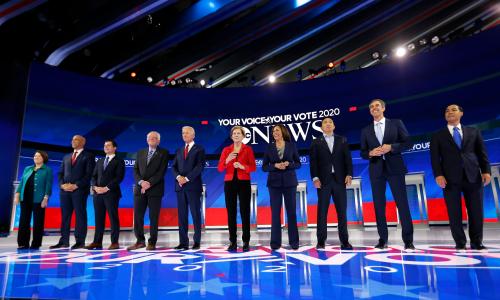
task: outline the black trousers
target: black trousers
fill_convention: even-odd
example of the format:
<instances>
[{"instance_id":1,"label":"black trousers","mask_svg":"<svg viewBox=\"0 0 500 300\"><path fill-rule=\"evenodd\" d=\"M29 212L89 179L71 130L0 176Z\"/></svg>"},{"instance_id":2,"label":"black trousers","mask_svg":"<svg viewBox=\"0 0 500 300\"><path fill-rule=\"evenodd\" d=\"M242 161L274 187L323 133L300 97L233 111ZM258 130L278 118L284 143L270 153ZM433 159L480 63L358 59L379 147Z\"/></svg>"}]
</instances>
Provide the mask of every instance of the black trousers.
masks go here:
<instances>
[{"instance_id":1,"label":"black trousers","mask_svg":"<svg viewBox=\"0 0 500 300\"><path fill-rule=\"evenodd\" d=\"M106 213L107 211L110 220L111 228L111 243L118 243L120 230L119 217L118 211L119 201L120 198L117 195L109 194L109 192L106 194L100 194L102 195L95 194L93 198L94 209L95 213L95 233L93 242L98 244L102 244L105 227L105 221Z\"/></svg>"},{"instance_id":2,"label":"black trousers","mask_svg":"<svg viewBox=\"0 0 500 300\"><path fill-rule=\"evenodd\" d=\"M331 174L331 181L327 184L322 183L321 189L317 189L318 198L317 219L317 237L318 243L325 243L327 236L327 219L330 201L330 197L333 197L333 200L337 214L338 220L338 229L339 239L342 244L348 243L349 237L347 227L347 199L346 186L344 181L338 183L334 174Z\"/></svg>"},{"instance_id":3,"label":"black trousers","mask_svg":"<svg viewBox=\"0 0 500 300\"><path fill-rule=\"evenodd\" d=\"M64 245L69 245L71 218L74 210L76 217L75 238L77 244L85 244L85 241L87 233L87 199L89 192L89 188L80 188L72 192L66 192L61 190L60 195L60 205L62 214L61 233L60 243Z\"/></svg>"},{"instance_id":4,"label":"black trousers","mask_svg":"<svg viewBox=\"0 0 500 300\"><path fill-rule=\"evenodd\" d=\"M283 199L286 208L288 228L288 237L290 246L295 247L299 247L299 237L297 225L296 210L296 197L297 187L286 187L280 188L268 187L269 191L272 215L271 238L270 243L271 247L280 247L282 242L281 227L281 211Z\"/></svg>"},{"instance_id":5,"label":"black trousers","mask_svg":"<svg viewBox=\"0 0 500 300\"><path fill-rule=\"evenodd\" d=\"M190 210L193 222L194 228L194 234L193 238L194 242L199 244L201 240L201 191L183 191L185 190L176 192L177 196L178 211L179 233L179 239L180 245L187 246L189 245L188 230L188 209Z\"/></svg>"},{"instance_id":6,"label":"black trousers","mask_svg":"<svg viewBox=\"0 0 500 300\"><path fill-rule=\"evenodd\" d=\"M236 243L237 236L236 232L237 228L236 220L237 216L237 198L239 198L240 214L242 222L242 228L243 232L242 239L244 243L248 243L250 240L250 211L251 189L250 180L236 180L230 181L225 181L224 187L226 208L228 217L229 239L231 243Z\"/></svg>"},{"instance_id":7,"label":"black trousers","mask_svg":"<svg viewBox=\"0 0 500 300\"><path fill-rule=\"evenodd\" d=\"M462 226L462 209L461 198L462 192L464 197L467 210L468 218L469 235L471 244L479 245L482 244L483 238L483 186L479 174L476 182L468 182L465 175L462 184L452 184L448 183L443 191L449 217L451 233L456 244L461 246L465 246L467 239Z\"/></svg>"},{"instance_id":8,"label":"black trousers","mask_svg":"<svg viewBox=\"0 0 500 300\"><path fill-rule=\"evenodd\" d=\"M41 247L44 229L45 209L41 207L41 203L33 203L33 200L30 196L29 199L25 198L20 203L21 210L18 233L17 241L19 247L23 246L28 247L29 245L31 234L31 218L33 214L33 239L31 245L31 247L37 248Z\"/></svg>"},{"instance_id":9,"label":"black trousers","mask_svg":"<svg viewBox=\"0 0 500 300\"><path fill-rule=\"evenodd\" d=\"M147 208L149 208L150 230L150 237L148 242L152 244L156 244L158 236L158 223L161 206L161 196L149 196L146 194L142 194L139 196L134 196L134 232L138 243L145 243L144 226L144 216Z\"/></svg>"},{"instance_id":10,"label":"black trousers","mask_svg":"<svg viewBox=\"0 0 500 300\"><path fill-rule=\"evenodd\" d=\"M377 178L370 177L375 212L376 218L377 228L380 240L387 243L388 239L388 233L386 217L386 184L389 183L398 210L399 218L402 228L402 238L405 243L413 243L413 225L408 202L406 189L405 176L404 174L396 175L389 175L385 168L384 169L383 174Z\"/></svg>"}]
</instances>

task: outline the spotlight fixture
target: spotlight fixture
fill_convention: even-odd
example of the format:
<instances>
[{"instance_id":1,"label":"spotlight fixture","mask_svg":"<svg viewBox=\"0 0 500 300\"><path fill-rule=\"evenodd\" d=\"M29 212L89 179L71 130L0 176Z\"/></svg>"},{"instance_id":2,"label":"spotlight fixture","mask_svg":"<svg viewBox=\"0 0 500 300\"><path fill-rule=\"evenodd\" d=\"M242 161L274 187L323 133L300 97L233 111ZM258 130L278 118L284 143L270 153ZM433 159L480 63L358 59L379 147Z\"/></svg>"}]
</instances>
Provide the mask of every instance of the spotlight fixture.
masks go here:
<instances>
[{"instance_id":1,"label":"spotlight fixture","mask_svg":"<svg viewBox=\"0 0 500 300\"><path fill-rule=\"evenodd\" d=\"M276 79L277 78L273 75L269 75L268 79L270 83L275 83Z\"/></svg>"},{"instance_id":2,"label":"spotlight fixture","mask_svg":"<svg viewBox=\"0 0 500 300\"><path fill-rule=\"evenodd\" d=\"M427 39L424 38L419 40L419 45L421 46L425 46L427 43Z\"/></svg>"},{"instance_id":3,"label":"spotlight fixture","mask_svg":"<svg viewBox=\"0 0 500 300\"><path fill-rule=\"evenodd\" d=\"M398 47L395 51L396 57L400 57L398 58L404 57L407 53L407 52L406 48L402 47Z\"/></svg>"},{"instance_id":4,"label":"spotlight fixture","mask_svg":"<svg viewBox=\"0 0 500 300\"><path fill-rule=\"evenodd\" d=\"M334 67L334 63L332 62L331 61L328 65L328 66L330 69Z\"/></svg>"},{"instance_id":5,"label":"spotlight fixture","mask_svg":"<svg viewBox=\"0 0 500 300\"><path fill-rule=\"evenodd\" d=\"M204 79L202 79L200 80L200 84L203 88L204 87L206 83Z\"/></svg>"},{"instance_id":6,"label":"spotlight fixture","mask_svg":"<svg viewBox=\"0 0 500 300\"><path fill-rule=\"evenodd\" d=\"M146 80L147 80L148 83L151 83L153 80L154 79L150 76L148 76Z\"/></svg>"},{"instance_id":7,"label":"spotlight fixture","mask_svg":"<svg viewBox=\"0 0 500 300\"><path fill-rule=\"evenodd\" d=\"M380 56L380 52L376 51L372 53L371 56L373 60L377 60L380 59L381 55Z\"/></svg>"},{"instance_id":8,"label":"spotlight fixture","mask_svg":"<svg viewBox=\"0 0 500 300\"><path fill-rule=\"evenodd\" d=\"M130 75L133 79L134 78L137 76L136 72L131 72Z\"/></svg>"},{"instance_id":9,"label":"spotlight fixture","mask_svg":"<svg viewBox=\"0 0 500 300\"><path fill-rule=\"evenodd\" d=\"M412 51L415 50L416 47L414 43L411 43L407 45L407 47L408 51Z\"/></svg>"},{"instance_id":10,"label":"spotlight fixture","mask_svg":"<svg viewBox=\"0 0 500 300\"><path fill-rule=\"evenodd\" d=\"M431 43L434 44L434 45L439 43L440 42L440 38L437 36L435 36L431 39Z\"/></svg>"}]
</instances>

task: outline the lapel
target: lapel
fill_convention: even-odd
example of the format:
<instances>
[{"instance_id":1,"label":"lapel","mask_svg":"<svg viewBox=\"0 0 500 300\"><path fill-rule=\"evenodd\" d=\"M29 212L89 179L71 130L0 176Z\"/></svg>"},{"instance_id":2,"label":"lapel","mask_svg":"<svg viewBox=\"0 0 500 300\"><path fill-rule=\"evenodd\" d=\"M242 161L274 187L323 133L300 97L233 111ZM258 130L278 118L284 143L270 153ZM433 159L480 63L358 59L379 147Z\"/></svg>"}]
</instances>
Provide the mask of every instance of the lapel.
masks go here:
<instances>
[{"instance_id":1,"label":"lapel","mask_svg":"<svg viewBox=\"0 0 500 300\"><path fill-rule=\"evenodd\" d=\"M319 139L320 141L319 140L320 145L321 145L329 152L327 153L331 153L327 142L326 143L326 138L325 140L323 133Z\"/></svg>"},{"instance_id":2,"label":"lapel","mask_svg":"<svg viewBox=\"0 0 500 300\"><path fill-rule=\"evenodd\" d=\"M375 131L375 126L373 122L367 127L369 127L368 130L370 136L371 134L372 139L374 139L376 143L376 144L380 145L380 144L377 138ZM385 134L384 135L385 137Z\"/></svg>"},{"instance_id":3,"label":"lapel","mask_svg":"<svg viewBox=\"0 0 500 300\"><path fill-rule=\"evenodd\" d=\"M387 139L389 134L390 128L389 128L391 125L391 121L389 119L385 118L385 122L384 135L382 140L382 144L386 144Z\"/></svg>"},{"instance_id":4,"label":"lapel","mask_svg":"<svg viewBox=\"0 0 500 300\"><path fill-rule=\"evenodd\" d=\"M451 143L453 147L460 151L460 150L454 140L451 134L448 129L448 127L447 126L444 130L443 128L443 133L446 137L446 138L450 144ZM462 138L462 149L464 144L465 133L463 134L464 138ZM464 128L463 126L462 129Z\"/></svg>"},{"instance_id":5,"label":"lapel","mask_svg":"<svg viewBox=\"0 0 500 300\"><path fill-rule=\"evenodd\" d=\"M466 128L463 124L462 127L462 135L463 133L462 140L462 148L463 150L465 146L471 139L471 131L470 133L469 128Z\"/></svg>"},{"instance_id":6,"label":"lapel","mask_svg":"<svg viewBox=\"0 0 500 300\"><path fill-rule=\"evenodd\" d=\"M191 154L196 148L197 145L196 142L188 152L185 159L183 160L187 161ZM184 159L183 155L184 157L184 150L182 150L182 156Z\"/></svg>"},{"instance_id":7,"label":"lapel","mask_svg":"<svg viewBox=\"0 0 500 300\"><path fill-rule=\"evenodd\" d=\"M161 148L157 147L148 165L147 162L147 155L149 151L149 148L146 149L146 164L147 166L152 164L154 160L156 160L160 155L159 153L160 149Z\"/></svg>"},{"instance_id":8,"label":"lapel","mask_svg":"<svg viewBox=\"0 0 500 300\"><path fill-rule=\"evenodd\" d=\"M334 135L334 146L332 150L332 155L334 155L338 149L339 144L341 141L340 137L336 135Z\"/></svg>"}]
</instances>

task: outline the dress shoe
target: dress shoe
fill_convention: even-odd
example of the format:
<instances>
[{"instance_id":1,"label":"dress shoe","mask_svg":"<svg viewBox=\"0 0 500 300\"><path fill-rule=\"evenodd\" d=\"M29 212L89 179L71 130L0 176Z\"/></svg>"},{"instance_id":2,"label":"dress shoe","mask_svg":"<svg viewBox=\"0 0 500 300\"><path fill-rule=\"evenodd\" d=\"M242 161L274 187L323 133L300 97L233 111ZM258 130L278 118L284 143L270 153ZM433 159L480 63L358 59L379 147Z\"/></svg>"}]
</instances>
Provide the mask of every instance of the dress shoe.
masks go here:
<instances>
[{"instance_id":1,"label":"dress shoe","mask_svg":"<svg viewBox=\"0 0 500 300\"><path fill-rule=\"evenodd\" d=\"M34 245L30 246L30 250L35 250L35 251L39 250L40 246L32 246Z\"/></svg>"},{"instance_id":2,"label":"dress shoe","mask_svg":"<svg viewBox=\"0 0 500 300\"><path fill-rule=\"evenodd\" d=\"M128 247L127 248L128 251L135 250L146 247L145 243L141 242L136 242L136 243Z\"/></svg>"},{"instance_id":3,"label":"dress shoe","mask_svg":"<svg viewBox=\"0 0 500 300\"><path fill-rule=\"evenodd\" d=\"M271 245L271 249L274 251L275 250L277 250L281 248L281 246L275 245Z\"/></svg>"},{"instance_id":4,"label":"dress shoe","mask_svg":"<svg viewBox=\"0 0 500 300\"><path fill-rule=\"evenodd\" d=\"M458 251L462 252L466 251L466 246L463 244L456 244L455 249Z\"/></svg>"},{"instance_id":5,"label":"dress shoe","mask_svg":"<svg viewBox=\"0 0 500 300\"><path fill-rule=\"evenodd\" d=\"M147 247L146 248L147 251L151 251L156 250L156 244L152 243L148 243Z\"/></svg>"},{"instance_id":6,"label":"dress shoe","mask_svg":"<svg viewBox=\"0 0 500 300\"><path fill-rule=\"evenodd\" d=\"M181 244L173 248L176 250L187 250L190 248L186 245L181 245Z\"/></svg>"},{"instance_id":7,"label":"dress shoe","mask_svg":"<svg viewBox=\"0 0 500 300\"><path fill-rule=\"evenodd\" d=\"M29 247L24 245L22 246L18 246L17 250L25 250L29 249Z\"/></svg>"},{"instance_id":8,"label":"dress shoe","mask_svg":"<svg viewBox=\"0 0 500 300\"><path fill-rule=\"evenodd\" d=\"M248 242L245 242L242 249L245 253L246 252L250 250L250 247Z\"/></svg>"},{"instance_id":9,"label":"dress shoe","mask_svg":"<svg viewBox=\"0 0 500 300\"><path fill-rule=\"evenodd\" d=\"M90 250L101 250L103 248L102 245L102 244L92 242L92 243L84 247L85 249Z\"/></svg>"},{"instance_id":10,"label":"dress shoe","mask_svg":"<svg viewBox=\"0 0 500 300\"><path fill-rule=\"evenodd\" d=\"M237 249L237 245L236 243L232 243L228 246L227 251L236 251Z\"/></svg>"},{"instance_id":11,"label":"dress shoe","mask_svg":"<svg viewBox=\"0 0 500 300\"><path fill-rule=\"evenodd\" d=\"M299 249L299 245L294 245L290 247L294 250L298 250Z\"/></svg>"},{"instance_id":12,"label":"dress shoe","mask_svg":"<svg viewBox=\"0 0 500 300\"><path fill-rule=\"evenodd\" d=\"M71 246L71 250L81 249L85 248L84 244L82 243L75 243L75 244Z\"/></svg>"},{"instance_id":13,"label":"dress shoe","mask_svg":"<svg viewBox=\"0 0 500 300\"><path fill-rule=\"evenodd\" d=\"M487 250L487 247L482 244L483 243L479 244L472 244L471 242L471 249L474 250Z\"/></svg>"},{"instance_id":14,"label":"dress shoe","mask_svg":"<svg viewBox=\"0 0 500 300\"><path fill-rule=\"evenodd\" d=\"M373 247L379 249L384 249L388 248L388 246L386 242L381 240L379 240L379 242Z\"/></svg>"},{"instance_id":15,"label":"dress shoe","mask_svg":"<svg viewBox=\"0 0 500 300\"><path fill-rule=\"evenodd\" d=\"M200 243L194 243L192 247L192 250L199 250L200 248Z\"/></svg>"},{"instance_id":16,"label":"dress shoe","mask_svg":"<svg viewBox=\"0 0 500 300\"><path fill-rule=\"evenodd\" d=\"M404 250L416 250L416 249L412 242L406 242L404 246Z\"/></svg>"},{"instance_id":17,"label":"dress shoe","mask_svg":"<svg viewBox=\"0 0 500 300\"><path fill-rule=\"evenodd\" d=\"M108 250L115 250L120 248L119 243L112 243L108 248Z\"/></svg>"},{"instance_id":18,"label":"dress shoe","mask_svg":"<svg viewBox=\"0 0 500 300\"><path fill-rule=\"evenodd\" d=\"M316 246L316 249L325 249L325 243L323 242L318 242Z\"/></svg>"},{"instance_id":19,"label":"dress shoe","mask_svg":"<svg viewBox=\"0 0 500 300\"><path fill-rule=\"evenodd\" d=\"M53 245L48 248L51 249L56 249L63 248L67 248L70 246L65 244L59 243L54 245Z\"/></svg>"},{"instance_id":20,"label":"dress shoe","mask_svg":"<svg viewBox=\"0 0 500 300\"><path fill-rule=\"evenodd\" d=\"M342 243L340 247L341 250L353 250L353 246L348 242L344 243Z\"/></svg>"}]
</instances>

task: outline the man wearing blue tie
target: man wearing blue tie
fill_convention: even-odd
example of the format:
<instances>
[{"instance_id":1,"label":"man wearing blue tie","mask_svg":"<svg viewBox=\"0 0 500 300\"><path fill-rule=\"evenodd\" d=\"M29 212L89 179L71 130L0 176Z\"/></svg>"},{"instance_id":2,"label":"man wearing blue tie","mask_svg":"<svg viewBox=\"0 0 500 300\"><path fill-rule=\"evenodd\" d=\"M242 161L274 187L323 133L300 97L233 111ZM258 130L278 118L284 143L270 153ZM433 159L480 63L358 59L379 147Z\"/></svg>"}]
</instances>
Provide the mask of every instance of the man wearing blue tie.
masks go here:
<instances>
[{"instance_id":1,"label":"man wearing blue tie","mask_svg":"<svg viewBox=\"0 0 500 300\"><path fill-rule=\"evenodd\" d=\"M381 249L387 248L388 236L386 217L386 186L388 182L398 209L399 218L402 228L402 237L405 249L410 250L414 250L413 239L413 225L408 203L405 180L405 176L407 169L401 153L409 146L409 135L405 126L401 120L395 119L387 119L384 117L385 107L385 102L380 99L373 99L369 105L370 113L375 121L361 131L361 154L362 158L369 160L369 172L376 218L377 228L379 236L379 242L375 247Z\"/></svg>"},{"instance_id":2,"label":"man wearing blue tie","mask_svg":"<svg viewBox=\"0 0 500 300\"><path fill-rule=\"evenodd\" d=\"M201 196L203 187L201 175L205 165L205 151L203 147L194 143L195 133L194 127L184 126L182 129L182 136L185 146L178 149L175 156L172 167L173 174L175 179L174 184L177 197L179 228L179 245L174 248L177 250L186 250L189 248L188 227L188 209L190 210L193 221L194 229L193 244L192 249L196 250L200 248L201 234Z\"/></svg>"},{"instance_id":3,"label":"man wearing blue tie","mask_svg":"<svg viewBox=\"0 0 500 300\"><path fill-rule=\"evenodd\" d=\"M453 104L446 107L445 116L448 126L433 134L430 145L431 162L436 183L442 188L449 216L451 233L456 244L456 250L464 251L467 239L462 226L462 213L461 196L463 192L467 210L470 242L471 248L475 250L483 250L487 248L482 244L483 236L483 186L489 185L491 178L491 170L485 146L480 131L476 128L462 126L460 122L464 110L459 105Z\"/></svg>"}]
</instances>

